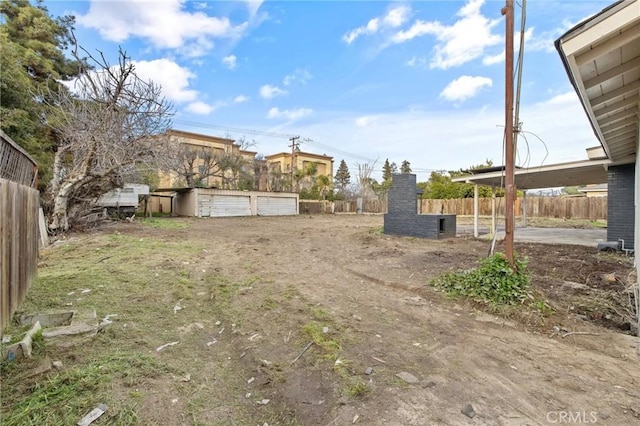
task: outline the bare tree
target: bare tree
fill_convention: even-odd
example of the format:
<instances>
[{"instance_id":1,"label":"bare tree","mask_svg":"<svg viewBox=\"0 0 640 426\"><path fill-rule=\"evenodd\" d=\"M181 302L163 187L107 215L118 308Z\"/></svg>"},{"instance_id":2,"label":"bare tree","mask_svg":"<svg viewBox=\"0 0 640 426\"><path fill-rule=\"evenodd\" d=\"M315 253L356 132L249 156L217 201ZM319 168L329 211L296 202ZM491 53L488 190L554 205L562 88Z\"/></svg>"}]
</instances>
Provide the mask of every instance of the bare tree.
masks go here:
<instances>
[{"instance_id":1,"label":"bare tree","mask_svg":"<svg viewBox=\"0 0 640 426\"><path fill-rule=\"evenodd\" d=\"M264 155L259 153L254 159L252 164L253 166L254 189L259 190L266 190L268 187L268 165Z\"/></svg>"},{"instance_id":2,"label":"bare tree","mask_svg":"<svg viewBox=\"0 0 640 426\"><path fill-rule=\"evenodd\" d=\"M136 75L134 66L124 51L120 50L118 64L112 67L101 52L96 57L84 51L88 56L88 62L95 70L83 66L72 90L61 89L48 95L47 122L56 134L57 143L54 161L53 177L48 188L52 208L49 219L49 228L54 231L67 231L87 203L114 188L121 186L125 180L135 181L138 171L142 168L155 167L162 171L168 166L167 160L173 157L173 147L165 133L170 128L173 106L161 96L161 87L149 81L144 81ZM82 64L76 47L73 55Z\"/></svg>"},{"instance_id":3,"label":"bare tree","mask_svg":"<svg viewBox=\"0 0 640 426\"><path fill-rule=\"evenodd\" d=\"M250 174L252 160L243 152L255 145L255 141L249 141L242 137L234 144L222 149L198 147L187 144L181 144L171 166L172 171L184 179L188 187L201 186L208 186L211 177L226 189L238 189L242 182L247 181Z\"/></svg>"},{"instance_id":4,"label":"bare tree","mask_svg":"<svg viewBox=\"0 0 640 426\"><path fill-rule=\"evenodd\" d=\"M358 176L359 196L365 199L372 198L375 194L372 185L373 181L371 177L373 171L377 160L368 162L363 164L357 164L358 170Z\"/></svg>"}]
</instances>

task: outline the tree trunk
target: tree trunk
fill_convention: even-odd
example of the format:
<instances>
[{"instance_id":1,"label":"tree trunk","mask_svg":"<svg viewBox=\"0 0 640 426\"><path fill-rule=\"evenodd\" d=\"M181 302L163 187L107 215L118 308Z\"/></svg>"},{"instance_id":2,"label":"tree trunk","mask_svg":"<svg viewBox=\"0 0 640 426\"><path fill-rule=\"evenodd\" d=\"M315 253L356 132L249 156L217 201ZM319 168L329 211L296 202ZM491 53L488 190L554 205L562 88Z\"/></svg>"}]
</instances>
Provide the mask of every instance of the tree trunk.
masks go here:
<instances>
[{"instance_id":1,"label":"tree trunk","mask_svg":"<svg viewBox=\"0 0 640 426\"><path fill-rule=\"evenodd\" d=\"M69 196L74 183L66 182L54 196L54 206L49 226L49 229L59 232L66 232L69 228L68 212Z\"/></svg>"}]
</instances>

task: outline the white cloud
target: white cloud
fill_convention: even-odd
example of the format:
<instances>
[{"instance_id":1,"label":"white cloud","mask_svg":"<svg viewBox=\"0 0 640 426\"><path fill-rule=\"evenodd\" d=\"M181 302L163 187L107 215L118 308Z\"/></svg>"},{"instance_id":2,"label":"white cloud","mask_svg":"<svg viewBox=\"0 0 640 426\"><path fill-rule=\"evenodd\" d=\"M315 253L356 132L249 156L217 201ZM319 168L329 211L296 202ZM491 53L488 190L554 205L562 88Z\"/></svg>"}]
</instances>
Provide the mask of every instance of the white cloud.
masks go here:
<instances>
[{"instance_id":1,"label":"white cloud","mask_svg":"<svg viewBox=\"0 0 640 426\"><path fill-rule=\"evenodd\" d=\"M571 91L557 95L553 97L545 102L548 105L561 105L574 103L580 100L575 92L576 91L571 90Z\"/></svg>"},{"instance_id":2,"label":"white cloud","mask_svg":"<svg viewBox=\"0 0 640 426\"><path fill-rule=\"evenodd\" d=\"M349 31L343 36L343 41L348 44L352 44L358 37L365 35L371 35L376 33L385 28L397 28L406 22L412 10L408 6L400 5L391 9L383 16L370 19L367 24Z\"/></svg>"},{"instance_id":3,"label":"white cloud","mask_svg":"<svg viewBox=\"0 0 640 426\"><path fill-rule=\"evenodd\" d=\"M487 66L497 64L503 62L505 59L505 55L504 51L500 53L493 55L488 55L483 58L482 63Z\"/></svg>"},{"instance_id":4,"label":"white cloud","mask_svg":"<svg viewBox=\"0 0 640 426\"><path fill-rule=\"evenodd\" d=\"M406 62L406 65L410 67L420 67L425 66L426 62L425 58L423 58L414 56Z\"/></svg>"},{"instance_id":5,"label":"white cloud","mask_svg":"<svg viewBox=\"0 0 640 426\"><path fill-rule=\"evenodd\" d=\"M194 73L187 68L183 67L168 59L163 58L150 61L134 61L133 64L138 77L146 81L152 81L156 84L161 86L163 95L169 100L177 103L194 101L199 95L198 91L189 88L190 81L196 77Z\"/></svg>"},{"instance_id":6,"label":"white cloud","mask_svg":"<svg viewBox=\"0 0 640 426\"><path fill-rule=\"evenodd\" d=\"M294 72L285 76L283 80L283 85L286 86L290 85L292 82L297 81L302 84L306 84L308 80L312 79L313 75L307 70L302 68L297 68Z\"/></svg>"},{"instance_id":7,"label":"white cloud","mask_svg":"<svg viewBox=\"0 0 640 426\"><path fill-rule=\"evenodd\" d=\"M207 104L207 103L200 101L190 103L186 108L186 111L196 114L201 115L208 115L216 109L216 106Z\"/></svg>"},{"instance_id":8,"label":"white cloud","mask_svg":"<svg viewBox=\"0 0 640 426\"><path fill-rule=\"evenodd\" d=\"M463 64L481 56L486 48L502 43L502 36L492 33L493 28L499 23L500 19L490 20L481 14L480 9L485 0L470 0L456 14L461 18L449 27L437 21L427 21L417 20L409 29L399 31L391 37L391 42L396 44L407 42L417 37L428 35L434 35L438 41L434 49L434 55L430 62L430 68L446 69Z\"/></svg>"},{"instance_id":9,"label":"white cloud","mask_svg":"<svg viewBox=\"0 0 640 426\"><path fill-rule=\"evenodd\" d=\"M531 44L533 43L537 44L539 41L532 41L534 29L534 27L530 27L525 30L524 38L525 44L525 52L531 51L542 50L547 50L543 47L544 43L537 45ZM493 65L499 63L504 62L505 58L505 50L506 49L502 48L501 52L497 54L491 55L486 55L482 61L484 65ZM514 54L517 55L520 49L521 32L514 33ZM553 40L550 40L551 45L553 50Z\"/></svg>"},{"instance_id":10,"label":"white cloud","mask_svg":"<svg viewBox=\"0 0 640 426\"><path fill-rule=\"evenodd\" d=\"M239 95L235 97L233 102L238 104L247 102L251 99L247 96L243 95Z\"/></svg>"},{"instance_id":11,"label":"white cloud","mask_svg":"<svg viewBox=\"0 0 640 426\"><path fill-rule=\"evenodd\" d=\"M271 99L277 96L279 96L287 94L287 91L284 90L276 86L267 84L262 86L259 91L260 96L264 98L265 99Z\"/></svg>"},{"instance_id":12,"label":"white cloud","mask_svg":"<svg viewBox=\"0 0 640 426\"><path fill-rule=\"evenodd\" d=\"M131 0L116 3L105 1L92 0L86 14L77 16L78 23L85 27L97 29L102 37L108 40L121 43L132 37L139 37L147 40L152 43L154 47L165 49L179 49L183 54L194 57L201 56L213 47L212 38L234 38L240 36L248 26L247 22L234 26L227 17L220 17L210 16L202 10L194 12L187 11L184 0L169 0L150 2L143 0Z\"/></svg>"},{"instance_id":13,"label":"white cloud","mask_svg":"<svg viewBox=\"0 0 640 426\"><path fill-rule=\"evenodd\" d=\"M251 16L255 16L264 1L265 0L244 0L249 11Z\"/></svg>"},{"instance_id":14,"label":"white cloud","mask_svg":"<svg viewBox=\"0 0 640 426\"><path fill-rule=\"evenodd\" d=\"M490 78L477 76L461 76L448 84L440 94L440 97L453 102L460 102L473 97L484 87L492 87L493 82Z\"/></svg>"},{"instance_id":15,"label":"white cloud","mask_svg":"<svg viewBox=\"0 0 640 426\"><path fill-rule=\"evenodd\" d=\"M384 24L392 28L396 28L400 26L406 22L411 12L410 8L406 6L399 6L392 9L384 16L383 20Z\"/></svg>"},{"instance_id":16,"label":"white cloud","mask_svg":"<svg viewBox=\"0 0 640 426\"><path fill-rule=\"evenodd\" d=\"M236 68L237 62L237 57L234 55L227 55L229 56L225 56L222 60L222 63L232 70Z\"/></svg>"},{"instance_id":17,"label":"white cloud","mask_svg":"<svg viewBox=\"0 0 640 426\"><path fill-rule=\"evenodd\" d=\"M268 112L267 117L270 118L285 118L289 120L296 120L312 114L313 110L308 108L302 108L287 110L280 110L276 107L272 107Z\"/></svg>"},{"instance_id":18,"label":"white cloud","mask_svg":"<svg viewBox=\"0 0 640 426\"><path fill-rule=\"evenodd\" d=\"M371 125L377 121L379 117L377 116L363 116L356 118L355 122L356 126L361 127L366 127Z\"/></svg>"}]
</instances>

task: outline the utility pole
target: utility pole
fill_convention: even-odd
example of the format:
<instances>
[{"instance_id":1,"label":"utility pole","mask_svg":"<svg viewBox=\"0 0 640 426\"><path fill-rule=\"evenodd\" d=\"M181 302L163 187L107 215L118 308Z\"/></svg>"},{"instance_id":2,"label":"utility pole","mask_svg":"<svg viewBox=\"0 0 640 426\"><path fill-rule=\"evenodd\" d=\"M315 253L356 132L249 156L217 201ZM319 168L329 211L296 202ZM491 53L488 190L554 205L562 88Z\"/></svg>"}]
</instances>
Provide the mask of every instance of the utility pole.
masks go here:
<instances>
[{"instance_id":1,"label":"utility pole","mask_svg":"<svg viewBox=\"0 0 640 426\"><path fill-rule=\"evenodd\" d=\"M513 130L514 111L513 100L513 80L514 76L513 67L514 43L514 15L513 0L506 0L506 5L501 11L502 15L505 15L506 27L505 35L506 39L505 54L506 52L505 65L505 165L506 204L505 209L505 254L511 266L514 266L514 216L515 192L515 160L513 140L514 133Z\"/></svg>"},{"instance_id":2,"label":"utility pole","mask_svg":"<svg viewBox=\"0 0 640 426\"><path fill-rule=\"evenodd\" d=\"M291 168L290 172L291 176L290 175L291 185L291 192L295 191L294 190L294 184L295 164L296 166L295 158L295 154L296 152L299 148L299 142L298 141L300 137L298 136L294 136L289 139L291 143L289 146L292 150L291 161Z\"/></svg>"}]
</instances>

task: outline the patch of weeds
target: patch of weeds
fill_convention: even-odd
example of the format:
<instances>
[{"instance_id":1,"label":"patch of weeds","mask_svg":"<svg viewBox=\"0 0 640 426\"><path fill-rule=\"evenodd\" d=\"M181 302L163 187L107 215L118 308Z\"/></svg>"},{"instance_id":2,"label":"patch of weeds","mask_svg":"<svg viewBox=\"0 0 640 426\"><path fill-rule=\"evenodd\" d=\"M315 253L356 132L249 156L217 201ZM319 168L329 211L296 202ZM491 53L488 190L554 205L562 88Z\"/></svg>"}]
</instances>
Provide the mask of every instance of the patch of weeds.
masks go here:
<instances>
[{"instance_id":1,"label":"patch of weeds","mask_svg":"<svg viewBox=\"0 0 640 426\"><path fill-rule=\"evenodd\" d=\"M117 425L128 425L139 424L140 420L135 405L127 405L118 409L117 413L110 418L110 422Z\"/></svg>"},{"instance_id":2,"label":"patch of weeds","mask_svg":"<svg viewBox=\"0 0 640 426\"><path fill-rule=\"evenodd\" d=\"M110 395L109 383L115 380L123 380L133 387L142 377L156 377L169 371L166 367L158 363L156 359L147 355L138 353L114 353L102 357L88 364L75 367L51 376L46 380L40 380L34 383L28 383L20 379L19 374L3 377L3 385L11 387L12 393L3 393L2 404L2 413L3 425L46 424L73 424L86 413L88 407L93 407L99 403L109 401ZM119 414L128 419L137 418L132 407Z\"/></svg>"},{"instance_id":3,"label":"patch of weeds","mask_svg":"<svg viewBox=\"0 0 640 426\"><path fill-rule=\"evenodd\" d=\"M527 258L519 259L514 257L515 268L512 268L504 254L498 253L481 261L479 268L461 272L448 272L431 281L432 285L440 288L451 296L465 296L499 305L511 305L524 302L534 297L529 293L530 283L530 274L527 267Z\"/></svg>"},{"instance_id":4,"label":"patch of weeds","mask_svg":"<svg viewBox=\"0 0 640 426\"><path fill-rule=\"evenodd\" d=\"M271 294L268 294L264 299L261 305L261 307L265 309L272 310L276 308L278 306L278 302L273 298Z\"/></svg>"},{"instance_id":5,"label":"patch of weeds","mask_svg":"<svg viewBox=\"0 0 640 426\"><path fill-rule=\"evenodd\" d=\"M172 218L160 218L155 217L151 218L145 218L139 220L143 225L159 229L168 230L175 230L186 229L189 227L189 223L185 222L184 220Z\"/></svg>"},{"instance_id":6,"label":"patch of weeds","mask_svg":"<svg viewBox=\"0 0 640 426\"><path fill-rule=\"evenodd\" d=\"M303 325L303 331L311 338L314 343L322 349L323 353L323 358L331 360L335 360L338 359L338 354L342 349L340 343L332 338L328 333L323 333L323 325L317 322L313 321Z\"/></svg>"},{"instance_id":7,"label":"patch of weeds","mask_svg":"<svg viewBox=\"0 0 640 426\"><path fill-rule=\"evenodd\" d=\"M67 243L62 246L61 251L64 253L69 253L74 251L78 248L77 245L76 245L72 243Z\"/></svg>"},{"instance_id":8,"label":"patch of weeds","mask_svg":"<svg viewBox=\"0 0 640 426\"><path fill-rule=\"evenodd\" d=\"M182 299L189 300L192 296L191 291L195 286L193 282L189 278L191 274L186 271L179 271L178 274L178 278L175 283L173 289L173 296L177 299Z\"/></svg>"},{"instance_id":9,"label":"patch of weeds","mask_svg":"<svg viewBox=\"0 0 640 426\"><path fill-rule=\"evenodd\" d=\"M334 364L333 369L340 377L344 379L348 378L352 376L352 372L349 366L352 364L352 361L347 359L337 359Z\"/></svg>"},{"instance_id":10,"label":"patch of weeds","mask_svg":"<svg viewBox=\"0 0 640 426\"><path fill-rule=\"evenodd\" d=\"M282 295L286 300L290 300L296 297L300 297L300 293L297 288L293 287L288 287L287 289L283 291Z\"/></svg>"},{"instance_id":11,"label":"patch of weeds","mask_svg":"<svg viewBox=\"0 0 640 426\"><path fill-rule=\"evenodd\" d=\"M541 314L546 317L546 316L550 316L553 312L553 308L544 300L536 300L536 301L531 302L530 307L534 309Z\"/></svg>"},{"instance_id":12,"label":"patch of weeds","mask_svg":"<svg viewBox=\"0 0 640 426\"><path fill-rule=\"evenodd\" d=\"M346 385L344 392L347 396L355 398L364 396L371 390L368 384L359 379L358 379Z\"/></svg>"},{"instance_id":13,"label":"patch of weeds","mask_svg":"<svg viewBox=\"0 0 640 426\"><path fill-rule=\"evenodd\" d=\"M383 235L384 233L384 227L382 226L379 226L375 227L371 227L367 232L372 235Z\"/></svg>"},{"instance_id":14,"label":"patch of weeds","mask_svg":"<svg viewBox=\"0 0 640 426\"><path fill-rule=\"evenodd\" d=\"M218 302L226 304L240 287L240 285L221 275L217 274L210 274L205 277L205 282L209 287L212 298Z\"/></svg>"},{"instance_id":15,"label":"patch of weeds","mask_svg":"<svg viewBox=\"0 0 640 426\"><path fill-rule=\"evenodd\" d=\"M329 321L331 318L330 314L323 310L323 309L316 307L315 306L312 310L312 315L315 320L320 321Z\"/></svg>"}]
</instances>

